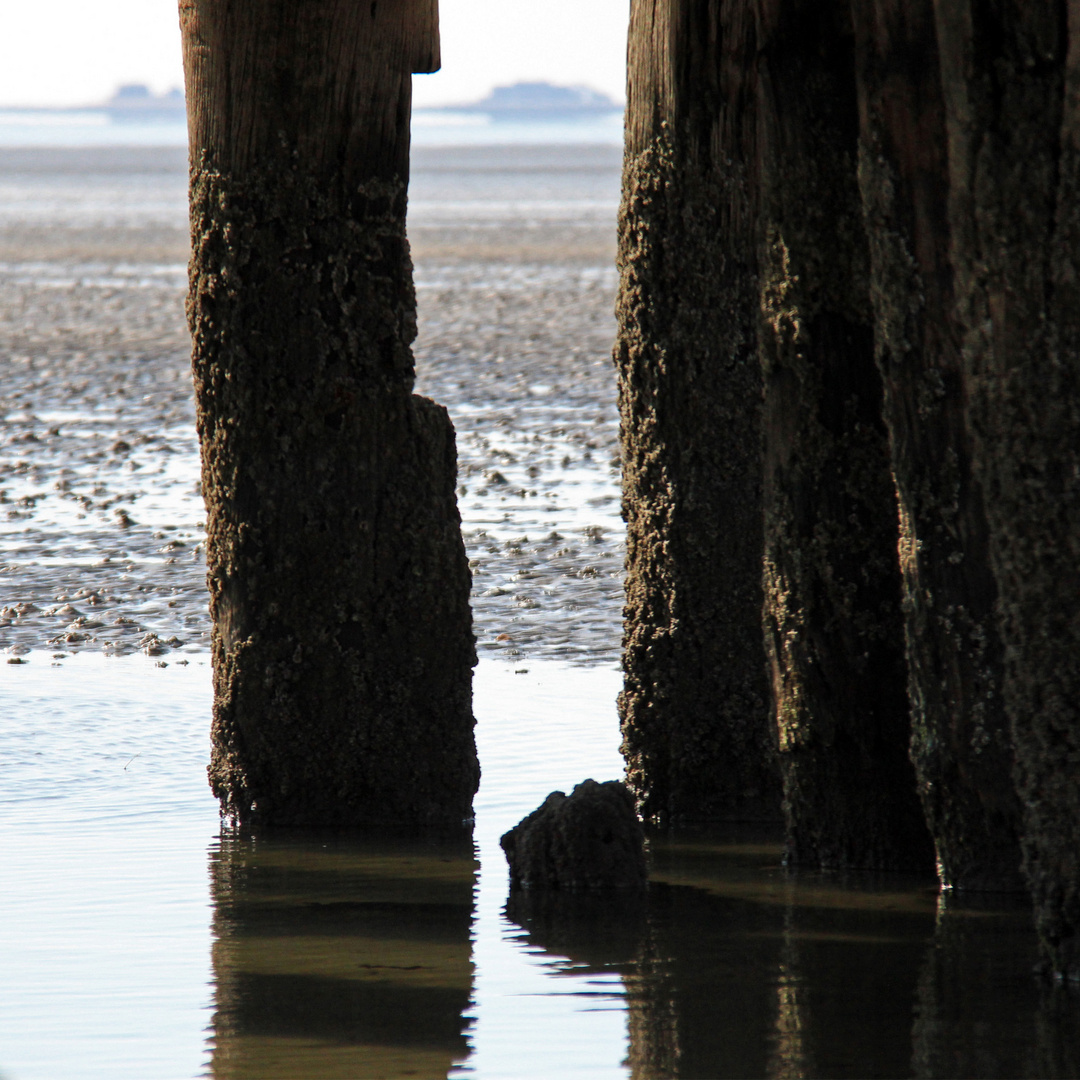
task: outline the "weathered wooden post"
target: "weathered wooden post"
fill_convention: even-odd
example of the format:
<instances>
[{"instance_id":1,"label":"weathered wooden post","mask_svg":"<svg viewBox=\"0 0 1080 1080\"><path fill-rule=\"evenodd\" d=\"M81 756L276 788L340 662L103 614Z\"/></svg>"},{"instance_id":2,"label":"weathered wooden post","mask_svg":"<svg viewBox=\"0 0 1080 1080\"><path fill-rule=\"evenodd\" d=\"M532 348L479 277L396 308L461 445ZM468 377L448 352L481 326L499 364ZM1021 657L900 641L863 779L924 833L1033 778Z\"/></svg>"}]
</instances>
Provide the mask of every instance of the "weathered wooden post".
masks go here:
<instances>
[{"instance_id":1,"label":"weathered wooden post","mask_svg":"<svg viewBox=\"0 0 1080 1080\"><path fill-rule=\"evenodd\" d=\"M731 811L753 730L710 713L708 692L752 666L720 662L745 607L717 598L746 596L751 574L716 539L729 521L753 522L757 495L753 454L739 457L724 434L750 449L759 419L745 362L758 336L765 375L765 609L792 849L797 861L915 866L926 848L905 790L896 570L887 550L898 534L915 765L945 884L981 890L1015 885L1017 818L1046 958L1055 973L1080 979L1080 346L1080 14L1057 0L1003 6L944 0L809 3L802 0L664 0L633 6L624 204L621 228L620 363L629 548L624 729L630 776L650 815L705 816ZM880 814L855 788L879 783L893 809ZM890 497L880 410L884 413L899 505ZM733 764L709 766L713 750Z\"/></svg>"},{"instance_id":2,"label":"weathered wooden post","mask_svg":"<svg viewBox=\"0 0 1080 1080\"><path fill-rule=\"evenodd\" d=\"M997 584L999 623L1004 649L1004 698L1014 737L1018 791L1023 809L1022 848L1047 964L1057 975L1080 979L1080 497L1080 8L1048 0L1001 7L962 0L940 0L934 5L948 151L950 254L956 300L950 312L962 364L972 429L974 472L985 493L990 558Z\"/></svg>"},{"instance_id":3,"label":"weathered wooden post","mask_svg":"<svg viewBox=\"0 0 1080 1080\"><path fill-rule=\"evenodd\" d=\"M896 550L896 516L866 280L868 257L856 176L857 124L851 31L845 5L759 4L752 0L675 0L632 7L624 200L620 228L619 362L624 454L624 509L629 525L623 724L629 776L648 815L678 818L765 815L777 805L772 759L778 729L792 857L798 862L869 866L928 865L930 855L907 754L908 724ZM766 720L760 621L763 602L777 722Z\"/></svg>"},{"instance_id":4,"label":"weathered wooden post","mask_svg":"<svg viewBox=\"0 0 1080 1080\"><path fill-rule=\"evenodd\" d=\"M628 527L624 654L625 688L619 700L628 777L648 818L665 820L779 818L779 789L761 639L761 378L756 349L756 282L753 201L755 42L752 4L727 0L634 0L631 6L625 160L619 227L618 365L624 490L623 511Z\"/></svg>"},{"instance_id":5,"label":"weathered wooden post","mask_svg":"<svg viewBox=\"0 0 1080 1080\"><path fill-rule=\"evenodd\" d=\"M877 869L933 869L933 855L908 754L910 732L897 549L897 512L882 405L882 383L874 358L873 315L868 287L869 255L856 174L859 125L855 88L855 46L847 0L777 0L759 5L759 76L761 297L760 346L765 385L764 622L782 769L789 858L794 864Z\"/></svg>"},{"instance_id":6,"label":"weathered wooden post","mask_svg":"<svg viewBox=\"0 0 1080 1080\"><path fill-rule=\"evenodd\" d=\"M1003 653L994 614L997 591L989 560L989 536L982 486L974 473L962 344L957 333L958 297L951 252L963 241L949 221L949 128L932 0L878 0L853 6L857 34L861 122L859 174L868 231L877 360L885 380L884 413L889 427L900 518L900 563L904 578L905 627L912 717L912 750L923 806L935 840L942 884L963 889L1022 889L1018 835L1021 809L1012 783L1013 747L1002 693Z\"/></svg>"},{"instance_id":7,"label":"weathered wooden post","mask_svg":"<svg viewBox=\"0 0 1080 1080\"><path fill-rule=\"evenodd\" d=\"M454 495L454 431L443 408L412 394L415 305L405 225L412 74L439 66L436 0L181 0L190 139L192 252L189 306L207 518L215 693L210 782L225 811L244 824L343 824L367 821L453 821L468 816L478 779L471 709L471 669L475 658L468 601L469 579Z\"/></svg>"}]
</instances>

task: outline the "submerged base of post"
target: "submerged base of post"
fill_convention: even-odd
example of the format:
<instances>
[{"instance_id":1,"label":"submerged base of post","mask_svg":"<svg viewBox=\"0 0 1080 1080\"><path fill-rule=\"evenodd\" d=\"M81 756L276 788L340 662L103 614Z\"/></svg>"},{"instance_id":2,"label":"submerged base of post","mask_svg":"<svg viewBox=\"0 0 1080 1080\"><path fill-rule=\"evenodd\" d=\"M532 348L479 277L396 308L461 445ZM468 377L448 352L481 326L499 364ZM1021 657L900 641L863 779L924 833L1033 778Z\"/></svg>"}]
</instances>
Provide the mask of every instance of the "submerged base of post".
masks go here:
<instances>
[{"instance_id":1,"label":"submerged base of post","mask_svg":"<svg viewBox=\"0 0 1080 1080\"><path fill-rule=\"evenodd\" d=\"M344 503L335 521L310 519L311 532L326 536L321 559L310 549L305 560L264 575L253 568L248 584L259 600L247 599L249 632L230 637L228 599L220 601L214 653L215 702L210 782L225 811L242 825L346 825L373 822L452 822L468 817L479 778L471 708L471 668L475 661L468 596L470 582L453 491L455 479L453 429L444 409L416 395L384 415L370 491L375 510L366 521ZM272 561L265 547L248 542L248 562L254 568Z\"/></svg>"},{"instance_id":2,"label":"submerged base of post","mask_svg":"<svg viewBox=\"0 0 1080 1080\"><path fill-rule=\"evenodd\" d=\"M213 652L215 697L209 779L224 812L240 825L355 825L367 823L455 823L469 817L480 774L473 733L471 679L475 656L469 604L470 579L456 506L453 429L444 408L414 396L401 404L395 432L384 432L380 476L372 478L375 512L366 518L347 504L320 518L315 498L296 498L308 537L325 543L271 546L297 525L295 521L242 523L236 561L217 595Z\"/></svg>"}]
</instances>

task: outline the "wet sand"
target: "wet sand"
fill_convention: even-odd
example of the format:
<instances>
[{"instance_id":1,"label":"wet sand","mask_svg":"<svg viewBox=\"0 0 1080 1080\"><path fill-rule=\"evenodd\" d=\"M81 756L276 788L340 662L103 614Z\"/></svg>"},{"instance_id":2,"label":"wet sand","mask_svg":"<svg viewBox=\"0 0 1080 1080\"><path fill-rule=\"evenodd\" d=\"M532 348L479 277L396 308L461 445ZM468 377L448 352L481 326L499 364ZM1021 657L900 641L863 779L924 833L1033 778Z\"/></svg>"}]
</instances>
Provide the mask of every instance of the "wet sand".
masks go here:
<instances>
[{"instance_id":1,"label":"wet sand","mask_svg":"<svg viewBox=\"0 0 1080 1080\"><path fill-rule=\"evenodd\" d=\"M202 507L183 304L187 239L184 155L177 149L0 150L0 647L14 661L32 649L143 651L167 664L208 648ZM473 608L479 651L515 660L535 656L604 664L618 658L623 535L618 513L617 413L610 349L614 331L614 219L618 193L619 150L611 147L420 149L414 153L409 223L418 292L417 390L447 405L458 431L460 508L474 577Z\"/></svg>"}]
</instances>

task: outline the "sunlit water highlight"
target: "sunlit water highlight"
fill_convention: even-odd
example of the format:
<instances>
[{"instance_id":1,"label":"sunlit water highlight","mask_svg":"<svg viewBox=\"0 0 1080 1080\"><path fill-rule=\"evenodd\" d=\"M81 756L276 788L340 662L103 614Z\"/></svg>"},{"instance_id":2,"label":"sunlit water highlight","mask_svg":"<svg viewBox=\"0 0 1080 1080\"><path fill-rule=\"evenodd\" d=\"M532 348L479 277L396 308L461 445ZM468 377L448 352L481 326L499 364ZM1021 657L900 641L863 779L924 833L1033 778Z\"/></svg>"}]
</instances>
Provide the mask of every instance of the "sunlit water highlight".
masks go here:
<instances>
[{"instance_id":1,"label":"sunlit water highlight","mask_svg":"<svg viewBox=\"0 0 1080 1080\"><path fill-rule=\"evenodd\" d=\"M6 717L0 766L0 946L4 975L0 988L0 1073L15 1080L63 1077L155 1078L198 1075L209 1060L213 1015L208 857L218 845L219 820L205 780L210 700L209 669L205 659L161 670L142 657L106 658L94 653L66 659L58 669L46 654L32 653L25 664L0 666L0 693ZM497 838L554 789L586 778L611 779L621 772L614 702L620 676L616 670L534 662L525 673L491 660L480 664L475 679L477 738L485 777L476 800L475 840L480 863L472 938L475 987L466 1018L469 1052L462 1068L482 1076L622 1076L627 1039L622 980L616 972L600 980L607 1001L598 1006L595 976L574 977L559 960L520 940L521 932L502 917L508 876Z\"/></svg>"}]
</instances>

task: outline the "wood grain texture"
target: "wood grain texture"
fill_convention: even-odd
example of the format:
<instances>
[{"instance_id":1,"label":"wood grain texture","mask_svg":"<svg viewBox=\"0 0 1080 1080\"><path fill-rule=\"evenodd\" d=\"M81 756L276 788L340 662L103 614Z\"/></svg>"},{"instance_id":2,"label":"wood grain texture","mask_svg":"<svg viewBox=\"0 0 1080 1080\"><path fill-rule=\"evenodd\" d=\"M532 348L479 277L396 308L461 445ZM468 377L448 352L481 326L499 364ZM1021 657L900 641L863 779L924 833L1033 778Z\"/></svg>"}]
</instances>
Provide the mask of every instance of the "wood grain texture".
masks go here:
<instances>
[{"instance_id":1,"label":"wood grain texture","mask_svg":"<svg viewBox=\"0 0 1080 1080\"><path fill-rule=\"evenodd\" d=\"M1080 11L1073 2L1042 0L1021 4L981 5L962 0L938 0L934 7L948 139L948 204L955 297L951 318L962 362L976 476L985 493L990 557L998 589L997 612L1004 653L1003 691L1016 751L1016 780L1024 817L1022 837L1025 871L1033 893L1046 964L1059 975L1080 980L1080 706L1080 334L1080 159L1077 136L1080 71Z\"/></svg>"},{"instance_id":2,"label":"wood grain texture","mask_svg":"<svg viewBox=\"0 0 1080 1080\"><path fill-rule=\"evenodd\" d=\"M762 6L758 93L760 184L760 353L764 377L764 623L783 778L789 861L815 867L933 870L933 851L915 792L915 777L908 755L910 730L896 544L896 505L882 405L882 381L874 359L873 314L868 286L870 255L857 180L859 125L855 86L855 40L846 4L777 0Z\"/></svg>"},{"instance_id":3,"label":"wood grain texture","mask_svg":"<svg viewBox=\"0 0 1080 1080\"><path fill-rule=\"evenodd\" d=\"M367 170L373 160L407 170L408 138L401 139L402 123L408 124L412 73L438 70L440 59L437 0L320 0L316 3L289 3L282 0L256 0L244 5L228 0L179 0L188 93L189 146L211 156L215 166L232 173L254 163L296 154L314 168Z\"/></svg>"},{"instance_id":4,"label":"wood grain texture","mask_svg":"<svg viewBox=\"0 0 1080 1080\"><path fill-rule=\"evenodd\" d=\"M1012 782L1014 755L1002 690L1002 647L994 614L998 594L988 555L989 538L983 490L975 474L961 351L953 314L956 297L951 256L956 247L945 192L949 191L946 105L932 3L877 2L854 7L858 40L861 135L859 174L870 244L876 356L885 382L884 415L889 428L900 515L900 563L904 578L905 630L912 715L912 748L922 802L935 839L942 883L962 889L1016 890L1022 887L1018 838L1020 807Z\"/></svg>"}]
</instances>

